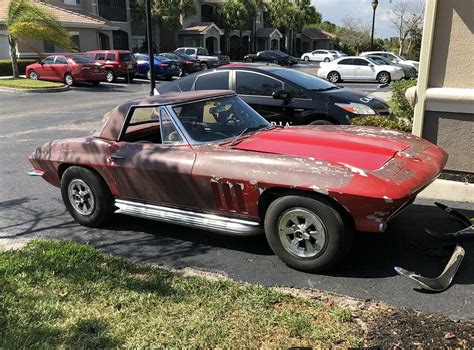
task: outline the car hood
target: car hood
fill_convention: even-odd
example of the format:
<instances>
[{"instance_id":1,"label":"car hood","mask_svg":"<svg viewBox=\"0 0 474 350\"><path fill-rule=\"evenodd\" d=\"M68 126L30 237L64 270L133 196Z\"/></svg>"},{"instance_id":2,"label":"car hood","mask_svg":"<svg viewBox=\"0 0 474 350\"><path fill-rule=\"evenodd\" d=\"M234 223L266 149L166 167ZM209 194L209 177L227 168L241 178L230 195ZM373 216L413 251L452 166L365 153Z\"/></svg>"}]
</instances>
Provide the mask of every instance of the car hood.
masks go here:
<instances>
[{"instance_id":1,"label":"car hood","mask_svg":"<svg viewBox=\"0 0 474 350\"><path fill-rule=\"evenodd\" d=\"M256 132L231 148L245 151L249 151L283 155L288 156L312 158L316 161L326 161L340 164L347 167L368 170L377 170L398 153L411 146L404 133L391 130L356 126L304 126L302 127L289 127L268 131Z\"/></svg>"},{"instance_id":2,"label":"car hood","mask_svg":"<svg viewBox=\"0 0 474 350\"><path fill-rule=\"evenodd\" d=\"M321 92L325 94L334 99L335 102L340 102L345 103L350 102L359 103L367 105L375 111L377 112L384 111L388 111L388 105L382 100L375 97L371 95L345 88L341 88L339 89L334 89L326 91Z\"/></svg>"}]
</instances>

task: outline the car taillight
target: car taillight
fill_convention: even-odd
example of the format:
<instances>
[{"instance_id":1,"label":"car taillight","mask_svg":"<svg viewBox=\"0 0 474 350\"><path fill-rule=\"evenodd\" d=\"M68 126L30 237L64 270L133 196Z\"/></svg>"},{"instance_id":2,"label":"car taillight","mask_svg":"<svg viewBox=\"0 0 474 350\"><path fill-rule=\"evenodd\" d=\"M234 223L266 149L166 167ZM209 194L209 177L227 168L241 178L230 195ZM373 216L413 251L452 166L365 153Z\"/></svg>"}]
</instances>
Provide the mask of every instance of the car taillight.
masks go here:
<instances>
[{"instance_id":1,"label":"car taillight","mask_svg":"<svg viewBox=\"0 0 474 350\"><path fill-rule=\"evenodd\" d=\"M187 65L193 64L193 62L189 61L184 61L183 63Z\"/></svg>"},{"instance_id":2,"label":"car taillight","mask_svg":"<svg viewBox=\"0 0 474 350\"><path fill-rule=\"evenodd\" d=\"M164 63L160 63L159 66L162 67L168 67L169 65Z\"/></svg>"}]
</instances>

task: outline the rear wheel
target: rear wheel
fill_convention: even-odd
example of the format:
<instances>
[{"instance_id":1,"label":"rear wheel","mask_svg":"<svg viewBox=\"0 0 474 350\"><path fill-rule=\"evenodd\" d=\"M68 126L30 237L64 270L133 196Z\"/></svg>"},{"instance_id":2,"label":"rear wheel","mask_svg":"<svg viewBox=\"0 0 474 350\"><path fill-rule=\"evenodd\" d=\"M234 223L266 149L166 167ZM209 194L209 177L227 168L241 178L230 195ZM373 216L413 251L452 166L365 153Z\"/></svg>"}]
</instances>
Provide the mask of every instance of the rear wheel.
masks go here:
<instances>
[{"instance_id":1,"label":"rear wheel","mask_svg":"<svg viewBox=\"0 0 474 350\"><path fill-rule=\"evenodd\" d=\"M383 71L379 73L378 73L376 78L378 82L380 82L382 84L386 84L390 83L391 79L390 73L386 72L387 71Z\"/></svg>"},{"instance_id":2,"label":"rear wheel","mask_svg":"<svg viewBox=\"0 0 474 350\"><path fill-rule=\"evenodd\" d=\"M265 218L265 227L266 237L270 246L277 256L290 267L307 272L318 272L330 269L339 263L347 254L352 243L353 232L351 227L345 223L340 213L325 200L299 196L286 196L277 199L269 205Z\"/></svg>"},{"instance_id":3,"label":"rear wheel","mask_svg":"<svg viewBox=\"0 0 474 350\"><path fill-rule=\"evenodd\" d=\"M327 76L328 81L335 83L339 82L341 78L339 73L335 71L331 71Z\"/></svg>"},{"instance_id":4,"label":"rear wheel","mask_svg":"<svg viewBox=\"0 0 474 350\"><path fill-rule=\"evenodd\" d=\"M330 59L326 57L324 60L324 62L327 62L325 63L330 62Z\"/></svg>"},{"instance_id":5,"label":"rear wheel","mask_svg":"<svg viewBox=\"0 0 474 350\"><path fill-rule=\"evenodd\" d=\"M64 81L66 85L71 86L74 84L74 80L71 74L67 73L64 77Z\"/></svg>"},{"instance_id":6,"label":"rear wheel","mask_svg":"<svg viewBox=\"0 0 474 350\"><path fill-rule=\"evenodd\" d=\"M82 225L90 227L97 227L107 222L110 218L113 212L113 198L106 183L96 174L90 170L82 167L72 166L65 171L61 180L61 192L63 200L67 210L76 221Z\"/></svg>"},{"instance_id":7,"label":"rear wheel","mask_svg":"<svg viewBox=\"0 0 474 350\"><path fill-rule=\"evenodd\" d=\"M245 57L245 62L249 63L253 62L252 59L253 58L248 57L246 59Z\"/></svg>"},{"instance_id":8,"label":"rear wheel","mask_svg":"<svg viewBox=\"0 0 474 350\"><path fill-rule=\"evenodd\" d=\"M35 72L37 71L31 70L28 75L29 79L34 80L38 80L38 74Z\"/></svg>"},{"instance_id":9,"label":"rear wheel","mask_svg":"<svg viewBox=\"0 0 474 350\"><path fill-rule=\"evenodd\" d=\"M308 62L309 60L309 56L305 56L304 59L305 62Z\"/></svg>"},{"instance_id":10,"label":"rear wheel","mask_svg":"<svg viewBox=\"0 0 474 350\"><path fill-rule=\"evenodd\" d=\"M209 67L208 66L206 63L201 63L200 68L201 66L201 70L208 70Z\"/></svg>"},{"instance_id":11,"label":"rear wheel","mask_svg":"<svg viewBox=\"0 0 474 350\"><path fill-rule=\"evenodd\" d=\"M114 72L112 70L108 69L107 71L106 69L106 81L110 83L115 81L116 79Z\"/></svg>"}]
</instances>

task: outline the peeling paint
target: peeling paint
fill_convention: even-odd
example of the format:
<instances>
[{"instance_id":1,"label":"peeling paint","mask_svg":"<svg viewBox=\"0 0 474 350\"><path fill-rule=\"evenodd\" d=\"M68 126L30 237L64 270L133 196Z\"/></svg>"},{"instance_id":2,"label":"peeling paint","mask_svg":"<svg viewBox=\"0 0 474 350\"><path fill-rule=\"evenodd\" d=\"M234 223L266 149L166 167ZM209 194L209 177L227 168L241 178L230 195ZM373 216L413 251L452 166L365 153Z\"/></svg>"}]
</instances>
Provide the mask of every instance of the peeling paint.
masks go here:
<instances>
[{"instance_id":1,"label":"peeling paint","mask_svg":"<svg viewBox=\"0 0 474 350\"><path fill-rule=\"evenodd\" d=\"M310 185L310 189L311 189L316 192L326 195L330 194L329 193L327 189L322 189L319 187L315 185L311 186Z\"/></svg>"},{"instance_id":2,"label":"peeling paint","mask_svg":"<svg viewBox=\"0 0 474 350\"><path fill-rule=\"evenodd\" d=\"M349 165L345 163L340 163L342 162L338 163L341 164L348 168L350 171L354 173L362 176L367 177L367 173L363 170L359 168Z\"/></svg>"}]
</instances>

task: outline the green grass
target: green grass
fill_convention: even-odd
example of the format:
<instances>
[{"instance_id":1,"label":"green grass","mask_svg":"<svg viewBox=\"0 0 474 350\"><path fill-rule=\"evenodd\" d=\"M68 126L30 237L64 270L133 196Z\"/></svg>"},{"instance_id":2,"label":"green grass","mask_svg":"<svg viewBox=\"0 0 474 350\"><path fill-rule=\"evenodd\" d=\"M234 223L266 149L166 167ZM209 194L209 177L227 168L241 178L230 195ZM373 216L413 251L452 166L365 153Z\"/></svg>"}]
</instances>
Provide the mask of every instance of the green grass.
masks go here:
<instances>
[{"instance_id":1,"label":"green grass","mask_svg":"<svg viewBox=\"0 0 474 350\"><path fill-rule=\"evenodd\" d=\"M21 79L0 79L0 87L5 87L23 89L49 88L57 88L65 85L62 83L46 81L38 80L34 80L19 78Z\"/></svg>"},{"instance_id":2,"label":"green grass","mask_svg":"<svg viewBox=\"0 0 474 350\"><path fill-rule=\"evenodd\" d=\"M362 341L356 334L360 334L348 310L314 300L295 297L261 286L243 285L227 280L212 281L199 277L188 277L159 268L130 263L114 257L100 253L93 247L70 242L54 242L36 239L19 251L0 252L0 348L16 349L21 348L51 348L62 347L83 348L128 347L221 348L236 347L240 348L305 346L329 346L335 344L346 347L360 345Z\"/></svg>"}]
</instances>

